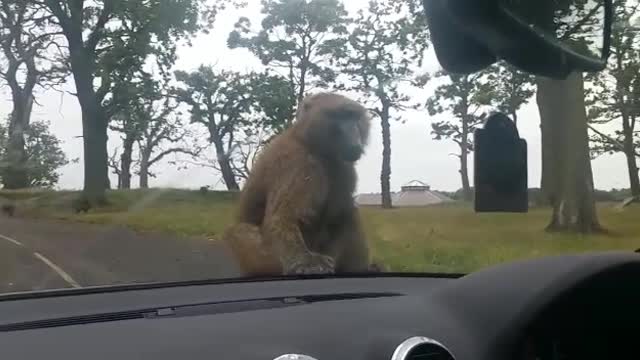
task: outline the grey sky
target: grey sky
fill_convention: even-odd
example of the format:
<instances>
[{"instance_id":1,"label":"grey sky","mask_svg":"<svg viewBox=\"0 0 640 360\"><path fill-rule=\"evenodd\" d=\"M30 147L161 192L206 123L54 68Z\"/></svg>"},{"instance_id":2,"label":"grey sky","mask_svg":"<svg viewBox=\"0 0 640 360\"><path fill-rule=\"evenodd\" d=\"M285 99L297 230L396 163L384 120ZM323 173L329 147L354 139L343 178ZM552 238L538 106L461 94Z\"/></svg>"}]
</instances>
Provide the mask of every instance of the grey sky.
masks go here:
<instances>
[{"instance_id":1,"label":"grey sky","mask_svg":"<svg viewBox=\"0 0 640 360\"><path fill-rule=\"evenodd\" d=\"M415 179L425 182L437 189L454 190L461 187L458 159L449 154L459 151L453 142L431 140L430 121L436 120L423 111L403 114L407 123L393 123L391 127L392 135L392 165L391 184L393 191L403 184ZM190 70L201 64L214 64L218 67L244 71L261 67L258 60L245 50L231 50L226 47L226 38L239 16L248 16L256 25L260 17L260 6L258 0L250 0L247 8L240 10L228 10L221 14L211 34L200 36L193 41L193 47L180 47L177 69ZM50 121L54 133L64 142L63 147L69 158L82 158L82 139L74 137L81 134L81 116L77 99L71 95L50 91L38 95L39 106L34 107L33 119ZM152 187L195 187L218 184L217 188L222 188L219 175L208 168L191 167L186 170L177 170L165 161L152 170L159 176L149 180ZM538 112L534 101L523 108L519 114L519 131L529 144L529 183L532 188L540 185L540 137ZM370 144L365 155L357 165L359 177L358 192L378 192L382 149L380 125L374 121ZM592 162L596 187L602 189L628 187L625 161L622 154L602 156ZM63 167L59 187L67 189L78 189L82 187L82 162ZM11 110L10 95L4 87L1 91L0 115L3 119ZM416 100L425 101L434 88L432 84L426 88L411 92ZM425 70L436 71L439 67L431 49L425 63ZM367 0L349 0L346 5L351 12L367 4ZM111 134L109 149L119 146L119 134ZM72 91L74 87L69 83L64 89ZM470 155L470 169L472 177L473 163Z\"/></svg>"}]
</instances>

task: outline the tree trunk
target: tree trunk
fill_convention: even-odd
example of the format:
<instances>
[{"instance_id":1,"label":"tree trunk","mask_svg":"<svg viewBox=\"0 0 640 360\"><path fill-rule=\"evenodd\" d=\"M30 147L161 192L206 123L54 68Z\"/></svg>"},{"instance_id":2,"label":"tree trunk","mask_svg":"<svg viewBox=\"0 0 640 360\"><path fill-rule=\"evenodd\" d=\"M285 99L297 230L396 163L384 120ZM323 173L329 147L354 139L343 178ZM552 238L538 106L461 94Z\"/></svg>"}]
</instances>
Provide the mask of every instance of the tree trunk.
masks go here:
<instances>
[{"instance_id":1,"label":"tree trunk","mask_svg":"<svg viewBox=\"0 0 640 360\"><path fill-rule=\"evenodd\" d=\"M462 122L462 133L460 146L461 150L460 159L460 173L463 191L463 196L465 201L472 201L472 194L469 180L468 171L468 155L469 151L468 136L468 119L464 118Z\"/></svg>"},{"instance_id":2,"label":"tree trunk","mask_svg":"<svg viewBox=\"0 0 640 360\"><path fill-rule=\"evenodd\" d=\"M102 204L106 202L105 194L105 190L109 188L108 169L107 138L107 128L101 111L95 102L95 98L88 97L86 100L79 100L82 108L82 120L84 144L84 192L91 203L98 204Z\"/></svg>"},{"instance_id":3,"label":"tree trunk","mask_svg":"<svg viewBox=\"0 0 640 360\"><path fill-rule=\"evenodd\" d=\"M383 146L382 161L381 178L380 176L381 184L381 192L382 208L388 209L393 207L390 188L390 183L391 167L390 163L391 149L390 128L389 117L390 119L389 106L383 105L381 117L382 136Z\"/></svg>"},{"instance_id":4,"label":"tree trunk","mask_svg":"<svg viewBox=\"0 0 640 360\"><path fill-rule=\"evenodd\" d=\"M469 180L468 171L468 154L466 150L461 150L462 152L460 159L460 170L459 170L461 178L463 193L463 197L465 201L472 201L472 193Z\"/></svg>"},{"instance_id":5,"label":"tree trunk","mask_svg":"<svg viewBox=\"0 0 640 360\"><path fill-rule=\"evenodd\" d=\"M151 154L147 151L143 149L141 152L140 164L139 179L139 187L146 190L149 186L148 177L149 179L149 165Z\"/></svg>"},{"instance_id":6,"label":"tree trunk","mask_svg":"<svg viewBox=\"0 0 640 360\"><path fill-rule=\"evenodd\" d=\"M540 185L542 197L545 199L545 205L549 206L554 203L554 181L553 177L554 171L553 167L554 163L552 144L552 140L554 136L553 129L548 123L542 120L541 110L539 110L541 118L540 126L541 136L541 181ZM540 97L536 95L538 99Z\"/></svg>"},{"instance_id":7,"label":"tree trunk","mask_svg":"<svg viewBox=\"0 0 640 360\"><path fill-rule=\"evenodd\" d=\"M122 189L122 178L120 174L118 174L120 173L116 174L117 178L117 189Z\"/></svg>"},{"instance_id":8,"label":"tree trunk","mask_svg":"<svg viewBox=\"0 0 640 360\"><path fill-rule=\"evenodd\" d=\"M123 142L123 152L121 155L121 162L120 179L119 184L121 189L131 189L131 167L133 147L134 143L134 139L128 133Z\"/></svg>"},{"instance_id":9,"label":"tree trunk","mask_svg":"<svg viewBox=\"0 0 640 360\"><path fill-rule=\"evenodd\" d=\"M31 93L26 94L19 92L17 93L13 92L13 110L11 115L8 133L8 142L6 151L8 164L3 177L3 184L6 189L19 189L29 187L28 160L25 145L25 132L29 125L34 99Z\"/></svg>"},{"instance_id":10,"label":"tree trunk","mask_svg":"<svg viewBox=\"0 0 640 360\"><path fill-rule=\"evenodd\" d=\"M300 106L300 100L301 100L299 96L296 92L295 83L295 76L293 63L289 63L289 82L290 90L292 98L297 98L296 107ZM297 111L292 111L292 114L286 119L285 128L287 128L291 125L294 120Z\"/></svg>"},{"instance_id":11,"label":"tree trunk","mask_svg":"<svg viewBox=\"0 0 640 360\"><path fill-rule=\"evenodd\" d=\"M564 80L554 80L541 77L537 77L537 102L541 119L543 164L542 185L553 206L552 218L547 228L548 231L571 230L587 233L601 230L595 207L593 178L589 154L589 149L586 112L585 108L583 80L581 73L573 73Z\"/></svg>"},{"instance_id":12,"label":"tree trunk","mask_svg":"<svg viewBox=\"0 0 640 360\"><path fill-rule=\"evenodd\" d=\"M82 119L84 150L84 194L91 203L99 205L106 203L105 190L109 188L107 140L107 121L103 110L98 101L93 85L93 75L90 57L81 45L69 40L71 65L78 98L82 112Z\"/></svg>"},{"instance_id":13,"label":"tree trunk","mask_svg":"<svg viewBox=\"0 0 640 360\"><path fill-rule=\"evenodd\" d=\"M233 169L230 164L229 158L224 150L224 148L221 139L214 139L214 148L215 146L217 160L226 186L228 190L239 190L239 186L236 179Z\"/></svg>"},{"instance_id":14,"label":"tree trunk","mask_svg":"<svg viewBox=\"0 0 640 360\"><path fill-rule=\"evenodd\" d=\"M640 181L636 159L633 130L628 122L623 122L623 129L624 139L623 141L624 151L627 162L628 171L630 187L632 196L636 197L640 195Z\"/></svg>"}]
</instances>

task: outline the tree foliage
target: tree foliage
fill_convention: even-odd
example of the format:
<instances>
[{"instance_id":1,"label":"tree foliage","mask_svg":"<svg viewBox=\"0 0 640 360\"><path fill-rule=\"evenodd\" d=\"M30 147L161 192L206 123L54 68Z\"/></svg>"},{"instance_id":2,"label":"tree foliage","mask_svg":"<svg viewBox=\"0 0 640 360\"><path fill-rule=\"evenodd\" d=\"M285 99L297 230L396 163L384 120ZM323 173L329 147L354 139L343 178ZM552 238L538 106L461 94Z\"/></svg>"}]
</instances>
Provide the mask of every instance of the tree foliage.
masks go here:
<instances>
[{"instance_id":1,"label":"tree foliage","mask_svg":"<svg viewBox=\"0 0 640 360\"><path fill-rule=\"evenodd\" d=\"M597 124L615 124L615 130L611 133L597 131L591 138L593 154L598 155L604 153L622 152L626 158L630 186L633 196L640 196L640 182L636 157L640 157L640 135L636 128L636 121L640 115L640 36L637 29L633 29L630 25L631 19L640 13L639 9L640 5L637 1L614 1L616 24L613 28L611 43L611 53L608 66L603 72L590 76L590 84L588 103L588 115L591 122Z\"/></svg>"},{"instance_id":2,"label":"tree foliage","mask_svg":"<svg viewBox=\"0 0 640 360\"><path fill-rule=\"evenodd\" d=\"M230 48L246 48L259 58L263 64L275 70L288 79L290 96L300 101L312 87L324 87L335 81L336 73L329 65L336 56L344 53L343 43L339 39L347 36L347 13L340 0L262 0L262 12L265 16L258 31L252 30L252 25L248 18L240 18L235 26L235 30L229 34L228 43ZM288 117L289 121L293 118L293 108Z\"/></svg>"},{"instance_id":3,"label":"tree foliage","mask_svg":"<svg viewBox=\"0 0 640 360\"><path fill-rule=\"evenodd\" d=\"M274 73L271 71L267 70L263 72L251 74L251 88L253 100L252 105L253 113L258 117L256 125L259 127L254 129L256 134L261 132L268 137L274 133L279 133L285 129L287 125L292 119L297 100L294 94L290 93L290 84L286 77Z\"/></svg>"},{"instance_id":4,"label":"tree foliage","mask_svg":"<svg viewBox=\"0 0 640 360\"><path fill-rule=\"evenodd\" d=\"M26 154L28 159L26 164L27 176L27 187L52 187L57 184L59 177L58 170L69 162L61 147L60 140L49 131L49 124L41 121L34 121L27 126L24 133ZM4 178L8 165L7 157L8 135L8 127L4 124L0 124L0 178Z\"/></svg>"},{"instance_id":5,"label":"tree foliage","mask_svg":"<svg viewBox=\"0 0 640 360\"><path fill-rule=\"evenodd\" d=\"M518 110L532 99L535 92L535 78L531 75L523 72L511 65L503 63L498 65L493 66L486 71L487 74L486 79L488 86L486 90L490 91L491 104L498 110L510 116L513 121L517 124L518 120Z\"/></svg>"}]
</instances>

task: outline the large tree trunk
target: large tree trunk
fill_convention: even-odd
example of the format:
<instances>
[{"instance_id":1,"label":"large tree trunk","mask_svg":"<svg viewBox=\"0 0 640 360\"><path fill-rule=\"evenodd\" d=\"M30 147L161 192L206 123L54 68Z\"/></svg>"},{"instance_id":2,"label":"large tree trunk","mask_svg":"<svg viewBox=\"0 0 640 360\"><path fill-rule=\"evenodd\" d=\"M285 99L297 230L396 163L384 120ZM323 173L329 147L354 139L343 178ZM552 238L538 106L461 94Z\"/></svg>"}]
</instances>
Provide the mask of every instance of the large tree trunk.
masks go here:
<instances>
[{"instance_id":1,"label":"large tree trunk","mask_svg":"<svg viewBox=\"0 0 640 360\"><path fill-rule=\"evenodd\" d=\"M123 152L121 155L121 162L120 179L119 183L121 189L131 189L131 169L133 146L135 141L130 135L126 135L126 136L123 142Z\"/></svg>"},{"instance_id":2,"label":"large tree trunk","mask_svg":"<svg viewBox=\"0 0 640 360\"><path fill-rule=\"evenodd\" d=\"M554 181L553 176L554 172L554 150L552 147L552 140L554 136L553 129L548 123L542 120L541 110L539 108L539 112L541 117L540 125L541 137L541 180L540 185L542 197L544 198L546 207L554 203ZM540 97L536 95L538 99Z\"/></svg>"},{"instance_id":3,"label":"large tree trunk","mask_svg":"<svg viewBox=\"0 0 640 360\"><path fill-rule=\"evenodd\" d=\"M109 188L108 170L107 135L107 127L102 112L95 101L95 96L89 96L85 99L80 101L82 109L82 120L84 144L84 193L92 204L102 204L106 201L105 194L105 190ZM78 96L83 98L86 96Z\"/></svg>"},{"instance_id":4,"label":"large tree trunk","mask_svg":"<svg viewBox=\"0 0 640 360\"><path fill-rule=\"evenodd\" d=\"M31 92L27 93L17 92L13 91L13 110L11 115L8 133L8 142L6 151L7 159L7 166L3 178L3 184L6 189L19 189L29 187L29 183L28 160L25 145L25 133L29 125L34 100Z\"/></svg>"},{"instance_id":5,"label":"large tree trunk","mask_svg":"<svg viewBox=\"0 0 640 360\"><path fill-rule=\"evenodd\" d=\"M84 194L91 203L100 205L106 202L105 190L109 188L107 143L108 139L106 117L102 108L98 101L93 85L93 75L91 61L89 56L81 45L76 43L70 39L70 55L73 75L78 98L82 112L82 120L84 147Z\"/></svg>"},{"instance_id":6,"label":"large tree trunk","mask_svg":"<svg viewBox=\"0 0 640 360\"><path fill-rule=\"evenodd\" d=\"M472 201L472 194L469 180L468 169L468 155L469 151L468 136L468 119L463 119L462 124L462 134L460 146L461 150L460 159L460 173L463 191L463 196L465 201Z\"/></svg>"},{"instance_id":7,"label":"large tree trunk","mask_svg":"<svg viewBox=\"0 0 640 360\"><path fill-rule=\"evenodd\" d=\"M601 230L595 208L593 179L589 151L587 124L584 96L583 78L581 73L574 73L564 80L554 80L541 77L537 77L537 102L541 118L543 165L542 184L544 193L550 198L553 208L552 217L547 231L572 230L587 233Z\"/></svg>"},{"instance_id":8,"label":"large tree trunk","mask_svg":"<svg viewBox=\"0 0 640 360\"><path fill-rule=\"evenodd\" d=\"M221 140L217 139L214 139L214 145L216 152L216 157L226 186L228 190L239 190L239 186L237 182L236 177L230 163L229 158L225 151Z\"/></svg>"},{"instance_id":9,"label":"large tree trunk","mask_svg":"<svg viewBox=\"0 0 640 360\"><path fill-rule=\"evenodd\" d=\"M382 208L388 209L393 207L390 188L391 163L391 150L390 127L389 119L390 117L388 106L383 105L381 117L382 137L383 146L381 176L380 178L381 182L381 192Z\"/></svg>"}]
</instances>

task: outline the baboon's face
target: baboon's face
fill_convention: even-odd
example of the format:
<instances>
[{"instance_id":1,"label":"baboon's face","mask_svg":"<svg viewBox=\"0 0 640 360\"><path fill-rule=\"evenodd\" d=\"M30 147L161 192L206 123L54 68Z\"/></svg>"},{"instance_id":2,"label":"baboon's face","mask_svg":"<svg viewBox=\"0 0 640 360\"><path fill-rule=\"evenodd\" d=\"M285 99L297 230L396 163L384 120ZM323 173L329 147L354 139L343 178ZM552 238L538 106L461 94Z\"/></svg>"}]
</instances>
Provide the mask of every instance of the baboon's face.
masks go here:
<instances>
[{"instance_id":1,"label":"baboon's face","mask_svg":"<svg viewBox=\"0 0 640 360\"><path fill-rule=\"evenodd\" d=\"M302 134L302 137L310 150L336 160L351 162L357 161L362 155L367 142L369 130L369 115L366 109L359 103L344 96L332 93L320 93L306 99L298 111L298 121L296 125L298 133Z\"/></svg>"},{"instance_id":2,"label":"baboon's face","mask_svg":"<svg viewBox=\"0 0 640 360\"><path fill-rule=\"evenodd\" d=\"M354 162L360 159L364 151L365 140L365 135L360 126L360 122L365 121L360 112L350 109L345 108L341 109L333 109L327 111L327 118L330 123L330 140L336 147L337 155L342 159L349 162Z\"/></svg>"}]
</instances>

